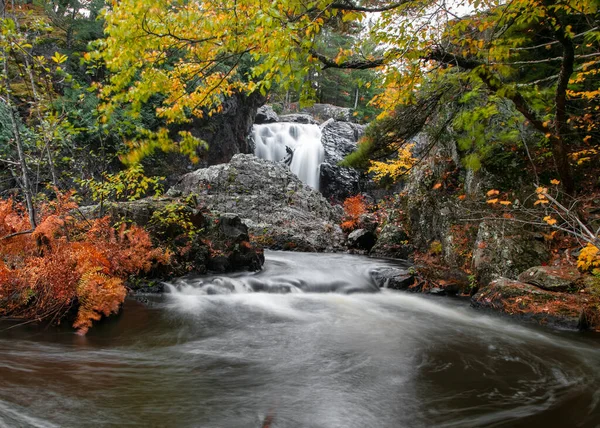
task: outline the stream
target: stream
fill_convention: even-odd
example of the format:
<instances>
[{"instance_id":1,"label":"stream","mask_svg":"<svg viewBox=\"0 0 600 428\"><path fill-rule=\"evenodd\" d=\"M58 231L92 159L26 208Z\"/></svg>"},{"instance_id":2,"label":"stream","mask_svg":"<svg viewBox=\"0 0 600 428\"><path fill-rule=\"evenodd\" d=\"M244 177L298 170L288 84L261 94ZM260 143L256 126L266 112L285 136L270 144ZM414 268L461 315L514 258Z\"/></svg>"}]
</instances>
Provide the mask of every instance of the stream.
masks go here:
<instances>
[{"instance_id":1,"label":"stream","mask_svg":"<svg viewBox=\"0 0 600 428\"><path fill-rule=\"evenodd\" d=\"M121 314L95 326L84 338L65 326L53 329L0 323L0 427L102 427L106 426L242 428L267 426L271 428L294 427L319 428L478 427L600 427L600 337L574 332L553 331L469 308L468 301L384 290L380 292L371 279L370 272L401 263L350 255L267 252L263 272L186 278L171 283L167 293L128 300Z\"/></svg>"}]
</instances>

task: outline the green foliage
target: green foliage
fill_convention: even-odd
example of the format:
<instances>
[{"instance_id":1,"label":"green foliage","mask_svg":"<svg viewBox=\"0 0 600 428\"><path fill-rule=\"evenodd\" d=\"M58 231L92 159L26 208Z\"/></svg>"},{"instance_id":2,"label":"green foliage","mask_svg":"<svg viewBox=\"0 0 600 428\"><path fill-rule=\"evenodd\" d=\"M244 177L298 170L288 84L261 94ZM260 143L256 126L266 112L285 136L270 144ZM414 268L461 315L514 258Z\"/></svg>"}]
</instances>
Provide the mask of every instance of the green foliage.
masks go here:
<instances>
[{"instance_id":1,"label":"green foliage","mask_svg":"<svg viewBox=\"0 0 600 428\"><path fill-rule=\"evenodd\" d=\"M182 201L174 201L155 211L150 219L149 226L156 234L166 240L173 239L173 237L184 237L189 243L205 230L198 227L194 220L194 211L197 204L194 196L190 196Z\"/></svg>"},{"instance_id":2,"label":"green foliage","mask_svg":"<svg viewBox=\"0 0 600 428\"><path fill-rule=\"evenodd\" d=\"M137 164L126 169L114 174L104 173L101 180L96 180L92 178L83 180L78 180L78 184L91 192L91 198L95 201L101 203L107 201L131 201L136 200L148 195L160 196L163 191L163 177L145 177L143 165Z\"/></svg>"}]
</instances>

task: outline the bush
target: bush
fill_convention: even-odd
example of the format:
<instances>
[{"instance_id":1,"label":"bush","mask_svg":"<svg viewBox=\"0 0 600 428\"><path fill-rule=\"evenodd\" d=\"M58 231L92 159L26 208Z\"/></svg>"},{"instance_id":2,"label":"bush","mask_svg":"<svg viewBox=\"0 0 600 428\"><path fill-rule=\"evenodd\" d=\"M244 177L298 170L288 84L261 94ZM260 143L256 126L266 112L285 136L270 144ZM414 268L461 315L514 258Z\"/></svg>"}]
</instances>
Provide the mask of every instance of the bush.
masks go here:
<instances>
[{"instance_id":1,"label":"bush","mask_svg":"<svg viewBox=\"0 0 600 428\"><path fill-rule=\"evenodd\" d=\"M85 334L94 321L117 312L126 295L124 281L131 275L147 272L156 264L166 264L169 259L169 254L153 246L148 233L138 226L122 224L118 229L112 227L108 217L92 220L76 219L72 213L78 208L70 193L58 196L55 201L42 204L39 210L40 215L39 224L33 231L29 231L30 226L25 208L11 199L0 201L0 315L32 320L53 320L58 322L74 309L76 314L73 324L80 334Z\"/></svg>"}]
</instances>

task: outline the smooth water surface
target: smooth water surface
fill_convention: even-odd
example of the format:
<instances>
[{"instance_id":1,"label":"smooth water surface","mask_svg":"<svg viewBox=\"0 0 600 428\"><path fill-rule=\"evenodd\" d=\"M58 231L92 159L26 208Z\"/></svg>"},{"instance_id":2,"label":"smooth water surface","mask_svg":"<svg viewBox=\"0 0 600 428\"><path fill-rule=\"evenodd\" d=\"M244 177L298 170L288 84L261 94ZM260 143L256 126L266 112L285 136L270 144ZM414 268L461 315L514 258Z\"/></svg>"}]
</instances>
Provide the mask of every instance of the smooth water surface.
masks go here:
<instances>
[{"instance_id":1,"label":"smooth water surface","mask_svg":"<svg viewBox=\"0 0 600 428\"><path fill-rule=\"evenodd\" d=\"M393 263L356 256L270 252L263 273L189 279L176 282L168 294L148 297L148 304L129 300L120 316L96 326L83 338L67 330L0 326L0 426L79 427L115 426L174 427L262 427L265 419L272 419L271 428L288 427L334 428L409 427L600 427L600 339L571 332L554 332L475 311L462 301L387 291L379 292L370 279L370 272Z\"/></svg>"}]
</instances>

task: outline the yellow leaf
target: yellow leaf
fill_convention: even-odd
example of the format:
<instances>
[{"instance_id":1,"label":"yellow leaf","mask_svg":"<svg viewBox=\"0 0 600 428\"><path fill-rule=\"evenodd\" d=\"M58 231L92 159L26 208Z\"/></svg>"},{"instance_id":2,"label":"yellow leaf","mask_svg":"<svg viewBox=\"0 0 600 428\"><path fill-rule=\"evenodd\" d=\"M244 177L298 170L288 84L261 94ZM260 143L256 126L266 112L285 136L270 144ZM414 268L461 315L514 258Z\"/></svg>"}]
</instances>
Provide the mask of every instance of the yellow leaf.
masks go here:
<instances>
[{"instance_id":1,"label":"yellow leaf","mask_svg":"<svg viewBox=\"0 0 600 428\"><path fill-rule=\"evenodd\" d=\"M506 206L511 205L511 201L500 201L500 204Z\"/></svg>"},{"instance_id":2,"label":"yellow leaf","mask_svg":"<svg viewBox=\"0 0 600 428\"><path fill-rule=\"evenodd\" d=\"M496 198L494 199L487 200L487 203L490 204L494 204L498 203L498 199Z\"/></svg>"},{"instance_id":3,"label":"yellow leaf","mask_svg":"<svg viewBox=\"0 0 600 428\"><path fill-rule=\"evenodd\" d=\"M557 220L551 217L551 216L547 216L543 218L544 221L550 225L553 225L557 223Z\"/></svg>"},{"instance_id":4,"label":"yellow leaf","mask_svg":"<svg viewBox=\"0 0 600 428\"><path fill-rule=\"evenodd\" d=\"M543 204L548 204L549 202L548 200L544 199L539 199L541 200L537 200L534 204L534 205Z\"/></svg>"},{"instance_id":5,"label":"yellow leaf","mask_svg":"<svg viewBox=\"0 0 600 428\"><path fill-rule=\"evenodd\" d=\"M495 195L499 195L497 194L501 193L497 190L493 189L487 192L487 196L490 197Z\"/></svg>"},{"instance_id":6,"label":"yellow leaf","mask_svg":"<svg viewBox=\"0 0 600 428\"><path fill-rule=\"evenodd\" d=\"M551 184L556 185L560 184L560 181L555 179L552 179L550 182Z\"/></svg>"}]
</instances>

